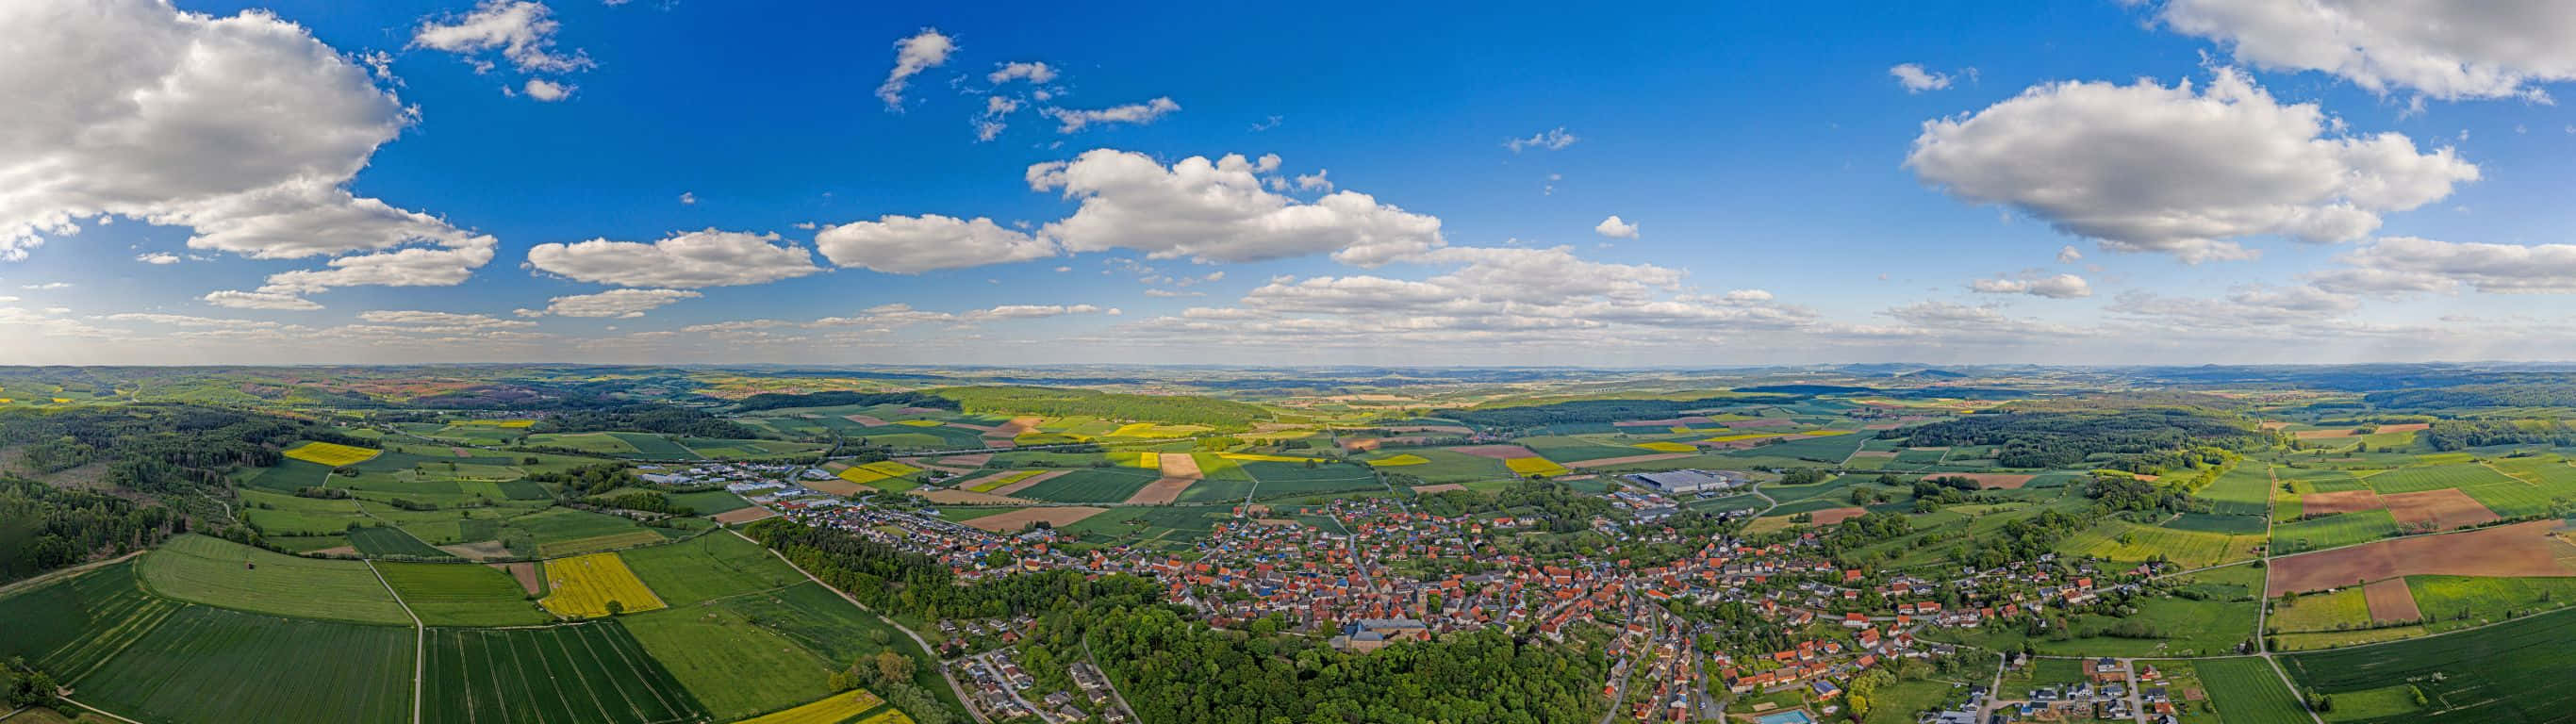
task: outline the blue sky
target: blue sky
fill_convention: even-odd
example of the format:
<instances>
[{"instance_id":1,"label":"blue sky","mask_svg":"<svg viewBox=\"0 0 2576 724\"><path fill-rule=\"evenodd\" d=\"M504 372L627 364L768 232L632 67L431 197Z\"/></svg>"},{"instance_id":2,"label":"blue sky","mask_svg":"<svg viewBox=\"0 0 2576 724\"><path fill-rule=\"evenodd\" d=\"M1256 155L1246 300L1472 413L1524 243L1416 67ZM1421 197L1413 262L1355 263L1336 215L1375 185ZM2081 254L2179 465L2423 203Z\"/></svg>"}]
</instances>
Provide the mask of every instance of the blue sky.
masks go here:
<instances>
[{"instance_id":1,"label":"blue sky","mask_svg":"<svg viewBox=\"0 0 2576 724\"><path fill-rule=\"evenodd\" d=\"M2549 2L2455 10L2227 0L1986 4L1971 8L1869 4L1435 7L991 4L946 7L681 1L195 2L41 0L0 9L1 98L35 114L0 146L0 225L1 332L26 341L0 363L522 361L890 363L1123 362L1688 365L1856 361L2134 363L2566 358L2576 253L2564 237L2576 116L2553 102L2576 68L2576 19ZM73 49L129 46L118 58Z\"/></svg>"}]
</instances>

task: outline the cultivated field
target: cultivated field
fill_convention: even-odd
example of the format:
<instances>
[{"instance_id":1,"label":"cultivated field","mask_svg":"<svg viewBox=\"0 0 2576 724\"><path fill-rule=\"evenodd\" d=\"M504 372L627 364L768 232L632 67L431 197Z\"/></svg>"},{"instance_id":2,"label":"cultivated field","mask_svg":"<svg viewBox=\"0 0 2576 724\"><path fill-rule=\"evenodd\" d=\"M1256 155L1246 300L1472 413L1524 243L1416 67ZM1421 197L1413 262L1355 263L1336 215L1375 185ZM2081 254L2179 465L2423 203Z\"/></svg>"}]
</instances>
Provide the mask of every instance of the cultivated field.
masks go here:
<instances>
[{"instance_id":1,"label":"cultivated field","mask_svg":"<svg viewBox=\"0 0 2576 724\"><path fill-rule=\"evenodd\" d=\"M2196 660L2189 662L2226 724L2301 724L2312 721L2295 693L2282 683L2270 664L2257 657Z\"/></svg>"},{"instance_id":2,"label":"cultivated field","mask_svg":"<svg viewBox=\"0 0 2576 724\"><path fill-rule=\"evenodd\" d=\"M636 577L668 605L683 607L724 597L777 588L805 580L802 575L759 545L729 533L719 531L668 545L634 549L618 553Z\"/></svg>"},{"instance_id":3,"label":"cultivated field","mask_svg":"<svg viewBox=\"0 0 2576 724\"><path fill-rule=\"evenodd\" d=\"M412 622L365 562L320 560L289 556L205 536L187 535L171 539L163 547L143 556L136 567L145 586L154 593L177 599L226 608L288 616L380 624L408 624Z\"/></svg>"},{"instance_id":4,"label":"cultivated field","mask_svg":"<svg viewBox=\"0 0 2576 724\"><path fill-rule=\"evenodd\" d=\"M663 608L666 604L628 568L616 553L601 553L545 561L542 572L551 594L539 602L546 609L562 616L603 617L611 615L608 603L617 602L623 612L630 613Z\"/></svg>"},{"instance_id":5,"label":"cultivated field","mask_svg":"<svg viewBox=\"0 0 2576 724\"><path fill-rule=\"evenodd\" d=\"M376 562L374 566L416 616L430 626L512 626L545 624L555 619L531 600L526 590L508 573L485 565L465 563L424 563Z\"/></svg>"},{"instance_id":6,"label":"cultivated field","mask_svg":"<svg viewBox=\"0 0 2576 724\"><path fill-rule=\"evenodd\" d=\"M600 722L606 724L668 724L707 720L708 712L616 622L600 621L580 625L513 629L430 629L425 659L423 720L442 722Z\"/></svg>"},{"instance_id":7,"label":"cultivated field","mask_svg":"<svg viewBox=\"0 0 2576 724\"><path fill-rule=\"evenodd\" d=\"M415 637L409 626L375 626L270 616L202 606L186 606L73 685L80 700L145 722L273 722L296 721L409 722Z\"/></svg>"},{"instance_id":8,"label":"cultivated field","mask_svg":"<svg viewBox=\"0 0 2576 724\"><path fill-rule=\"evenodd\" d=\"M2576 687L2565 686L2568 652L2576 646L2576 611L2563 611L2470 631L2412 641L2341 650L2284 655L2278 659L2299 684L2335 696L2339 720L2381 724L2404 722L2563 722L2576 707ZM2409 686L2420 688L2430 701L2425 710L2413 710L2410 695L2402 699L2371 694ZM2346 701L2378 704L2368 708L2343 706Z\"/></svg>"},{"instance_id":9,"label":"cultivated field","mask_svg":"<svg viewBox=\"0 0 2576 724\"><path fill-rule=\"evenodd\" d=\"M825 678L836 665L778 635L737 610L719 606L671 609L620 619L641 645L719 720L736 720L809 702L831 693Z\"/></svg>"},{"instance_id":10,"label":"cultivated field","mask_svg":"<svg viewBox=\"0 0 2576 724\"><path fill-rule=\"evenodd\" d=\"M323 442L306 442L283 451L286 457L336 468L366 461L377 456L380 450Z\"/></svg>"},{"instance_id":11,"label":"cultivated field","mask_svg":"<svg viewBox=\"0 0 2576 724\"><path fill-rule=\"evenodd\" d=\"M2576 549L2550 535L2561 523L2557 521L2537 521L2455 533L2386 540L2358 546L2274 559L2268 595L2276 596L2289 591L2314 591L2396 576L2423 575L2458 575L2508 577L2531 576L2576 576L2576 572L2558 562L2561 557L2576 556Z\"/></svg>"},{"instance_id":12,"label":"cultivated field","mask_svg":"<svg viewBox=\"0 0 2576 724\"><path fill-rule=\"evenodd\" d=\"M838 724L883 705L882 699L864 690L852 690L790 709L746 720L740 724Z\"/></svg>"}]
</instances>

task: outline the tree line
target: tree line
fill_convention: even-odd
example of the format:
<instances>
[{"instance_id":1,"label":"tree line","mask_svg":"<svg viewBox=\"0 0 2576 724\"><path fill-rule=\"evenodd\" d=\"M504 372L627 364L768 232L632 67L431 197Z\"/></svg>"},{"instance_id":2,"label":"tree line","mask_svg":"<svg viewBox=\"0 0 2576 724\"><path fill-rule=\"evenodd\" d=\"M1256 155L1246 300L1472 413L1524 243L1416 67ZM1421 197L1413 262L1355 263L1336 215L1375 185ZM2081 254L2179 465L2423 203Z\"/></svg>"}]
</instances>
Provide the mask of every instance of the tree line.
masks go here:
<instances>
[{"instance_id":1,"label":"tree line","mask_svg":"<svg viewBox=\"0 0 2576 724\"><path fill-rule=\"evenodd\" d=\"M929 393L955 401L964 412L1006 414L1024 413L1055 417L1080 416L1165 423L1202 425L1228 431L1248 430L1253 421L1269 418L1268 410L1252 404L1197 396L1128 394L1076 389L1019 386L942 387Z\"/></svg>"}]
</instances>

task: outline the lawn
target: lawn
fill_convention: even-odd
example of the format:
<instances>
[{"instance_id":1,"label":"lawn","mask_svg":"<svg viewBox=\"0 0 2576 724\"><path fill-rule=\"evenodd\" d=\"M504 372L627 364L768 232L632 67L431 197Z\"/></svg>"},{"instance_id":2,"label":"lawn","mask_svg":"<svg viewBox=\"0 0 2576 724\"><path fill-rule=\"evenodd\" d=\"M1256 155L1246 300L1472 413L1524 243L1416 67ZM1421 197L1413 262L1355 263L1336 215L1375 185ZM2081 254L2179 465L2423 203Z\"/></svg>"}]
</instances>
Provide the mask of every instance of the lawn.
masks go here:
<instances>
[{"instance_id":1,"label":"lawn","mask_svg":"<svg viewBox=\"0 0 2576 724\"><path fill-rule=\"evenodd\" d=\"M298 558L199 535L182 535L141 558L137 568L148 590L172 598L227 608L289 616L379 624L412 624L385 586L363 562Z\"/></svg>"},{"instance_id":2,"label":"lawn","mask_svg":"<svg viewBox=\"0 0 2576 724\"><path fill-rule=\"evenodd\" d=\"M424 624L432 626L503 626L542 625L555 619L537 606L515 579L503 571L481 564L377 562L377 570Z\"/></svg>"},{"instance_id":3,"label":"lawn","mask_svg":"<svg viewBox=\"0 0 2576 724\"><path fill-rule=\"evenodd\" d=\"M94 671L73 683L83 701L144 722L284 721L409 722L415 633L407 626L377 626L270 616L203 606L184 607Z\"/></svg>"},{"instance_id":4,"label":"lawn","mask_svg":"<svg viewBox=\"0 0 2576 724\"><path fill-rule=\"evenodd\" d=\"M512 721L572 721L608 724L666 724L706 720L709 712L659 663L649 656L627 630L613 620L580 625L514 629L433 629L428 632L422 719L440 722Z\"/></svg>"},{"instance_id":5,"label":"lawn","mask_svg":"<svg viewBox=\"0 0 2576 724\"><path fill-rule=\"evenodd\" d=\"M669 544L627 550L619 554L634 574L666 603L675 607L685 607L724 597L781 587L807 579L759 545L729 533L717 532Z\"/></svg>"}]
</instances>

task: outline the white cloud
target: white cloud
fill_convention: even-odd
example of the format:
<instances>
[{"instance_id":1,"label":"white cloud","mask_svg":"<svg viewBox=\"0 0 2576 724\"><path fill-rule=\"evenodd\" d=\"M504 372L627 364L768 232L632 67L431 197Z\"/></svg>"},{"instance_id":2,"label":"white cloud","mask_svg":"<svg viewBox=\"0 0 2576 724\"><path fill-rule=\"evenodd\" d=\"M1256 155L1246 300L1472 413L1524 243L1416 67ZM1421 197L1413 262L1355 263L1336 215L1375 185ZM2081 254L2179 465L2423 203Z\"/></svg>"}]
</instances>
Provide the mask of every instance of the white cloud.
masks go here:
<instances>
[{"instance_id":1,"label":"white cloud","mask_svg":"<svg viewBox=\"0 0 2576 724\"><path fill-rule=\"evenodd\" d=\"M998 65L996 69L987 75L988 82L997 85L1014 80L1025 80L1033 84L1045 84L1053 81L1057 76L1057 71L1043 62L1012 62Z\"/></svg>"},{"instance_id":2,"label":"white cloud","mask_svg":"<svg viewBox=\"0 0 2576 724\"><path fill-rule=\"evenodd\" d=\"M779 235L721 231L711 229L682 233L648 243L596 239L570 244L552 243L536 245L528 250L528 265L538 270L577 280L634 287L689 288L758 284L807 275L821 270L813 265L810 253L795 244L776 244Z\"/></svg>"},{"instance_id":3,"label":"white cloud","mask_svg":"<svg viewBox=\"0 0 2576 724\"><path fill-rule=\"evenodd\" d=\"M902 274L1021 261L1056 256L1055 243L997 225L987 218L967 220L933 214L915 217L887 215L876 221L861 221L823 228L815 237L816 246L835 266L870 269L882 272Z\"/></svg>"},{"instance_id":4,"label":"white cloud","mask_svg":"<svg viewBox=\"0 0 2576 724\"><path fill-rule=\"evenodd\" d=\"M222 18L176 11L153 0L22 0L0 4L0 104L15 109L0 140L0 174L10 191L0 195L0 260L19 259L46 237L74 234L83 220L122 215L196 230L190 248L227 250L259 258L287 258L390 247L412 242L467 243L474 237L438 219L349 194L344 188L377 148L412 122L412 116L391 93L376 87L368 71L316 40L303 29L259 10Z\"/></svg>"},{"instance_id":5,"label":"white cloud","mask_svg":"<svg viewBox=\"0 0 2576 724\"><path fill-rule=\"evenodd\" d=\"M1166 114L1179 111L1181 106L1167 97L1159 97L1146 102L1086 110L1051 107L1041 109L1039 113L1059 121L1059 133L1076 133L1094 125L1126 123L1140 125L1149 124Z\"/></svg>"},{"instance_id":6,"label":"white cloud","mask_svg":"<svg viewBox=\"0 0 2576 724\"><path fill-rule=\"evenodd\" d=\"M1526 138L1507 139L1502 145L1516 154L1527 148L1537 148L1545 150L1560 150L1577 142L1580 138L1567 132L1562 126Z\"/></svg>"},{"instance_id":7,"label":"white cloud","mask_svg":"<svg viewBox=\"0 0 2576 724\"><path fill-rule=\"evenodd\" d=\"M2082 259L2083 255L2073 245L2063 245L2054 258L2057 262L2063 264L2070 264Z\"/></svg>"},{"instance_id":8,"label":"white cloud","mask_svg":"<svg viewBox=\"0 0 2576 724\"><path fill-rule=\"evenodd\" d=\"M590 67L592 62L578 50L568 55L554 52L554 35L559 26L546 4L529 0L485 0L469 13L442 21L423 21L415 31L410 45L464 55L481 70L488 70L493 63L475 56L496 49L519 70L530 72L567 72ZM533 84L528 92L537 94Z\"/></svg>"},{"instance_id":9,"label":"white cloud","mask_svg":"<svg viewBox=\"0 0 2576 724\"><path fill-rule=\"evenodd\" d=\"M1601 236L1609 238L1635 239L1639 237L1640 230L1638 225L1624 221L1618 215L1611 215L1594 227L1594 231Z\"/></svg>"},{"instance_id":10,"label":"white cloud","mask_svg":"<svg viewBox=\"0 0 2576 724\"><path fill-rule=\"evenodd\" d=\"M1904 63L1889 68L1888 73L1897 79L1902 87L1909 93L1946 89L1952 84L1952 78L1948 74L1930 71L1915 63Z\"/></svg>"},{"instance_id":11,"label":"white cloud","mask_svg":"<svg viewBox=\"0 0 2576 724\"><path fill-rule=\"evenodd\" d=\"M553 297L543 313L566 317L596 318L605 317L628 318L642 317L647 311L683 300L701 297L700 292L672 289L615 289L591 294Z\"/></svg>"},{"instance_id":12,"label":"white cloud","mask_svg":"<svg viewBox=\"0 0 2576 724\"><path fill-rule=\"evenodd\" d=\"M2464 286L2480 292L2514 294L2576 294L2576 244L2517 245L2486 243L2456 243L2411 237L2385 237L2337 257L2348 266L2314 274L2316 286L2343 293L2400 294L2415 292L2449 293Z\"/></svg>"},{"instance_id":13,"label":"white cloud","mask_svg":"<svg viewBox=\"0 0 2576 724\"><path fill-rule=\"evenodd\" d=\"M260 292L312 293L337 287L374 285L387 286L451 286L462 283L477 269L489 263L494 256L494 246L488 237L481 237L484 244L449 248L408 248L379 253L339 257L329 261L324 269L286 271L269 276Z\"/></svg>"},{"instance_id":14,"label":"white cloud","mask_svg":"<svg viewBox=\"0 0 2576 724\"><path fill-rule=\"evenodd\" d=\"M43 291L64 289L76 286L72 283L68 282L55 281L55 282L34 283L21 285L22 289Z\"/></svg>"},{"instance_id":15,"label":"white cloud","mask_svg":"<svg viewBox=\"0 0 2576 724\"><path fill-rule=\"evenodd\" d=\"M136 255L135 260L143 263L155 265L166 265L178 263L181 259L178 255L166 252L152 252Z\"/></svg>"},{"instance_id":16,"label":"white cloud","mask_svg":"<svg viewBox=\"0 0 2576 724\"><path fill-rule=\"evenodd\" d=\"M693 192L684 192L676 199L683 205L695 205L698 201Z\"/></svg>"},{"instance_id":17,"label":"white cloud","mask_svg":"<svg viewBox=\"0 0 2576 724\"><path fill-rule=\"evenodd\" d=\"M370 310L359 313L358 318L363 321L380 324L465 328L503 329L532 327L536 324L530 321L501 319L487 315L417 310Z\"/></svg>"},{"instance_id":18,"label":"white cloud","mask_svg":"<svg viewBox=\"0 0 2576 724\"><path fill-rule=\"evenodd\" d=\"M322 309L320 305L293 294L227 290L212 292L201 298L211 305L233 308L279 310L311 310Z\"/></svg>"},{"instance_id":19,"label":"white cloud","mask_svg":"<svg viewBox=\"0 0 2576 724\"><path fill-rule=\"evenodd\" d=\"M576 90L573 86L543 79L531 78L526 81L523 88L524 95L541 102L553 102L567 99Z\"/></svg>"},{"instance_id":20,"label":"white cloud","mask_svg":"<svg viewBox=\"0 0 2576 724\"><path fill-rule=\"evenodd\" d=\"M1077 252L1127 248L1146 252L1152 258L1184 257L1213 262L1246 262L1331 252L1342 263L1371 266L1441 246L1440 220L1377 202L1368 195L1344 189L1307 202L1265 191L1254 162L1233 153L1214 161L1194 155L1166 168L1144 154L1097 148L1070 161L1033 164L1025 174L1033 190L1059 191L1082 204L1072 216L1044 225L1038 234Z\"/></svg>"},{"instance_id":21,"label":"white cloud","mask_svg":"<svg viewBox=\"0 0 2576 724\"><path fill-rule=\"evenodd\" d=\"M1301 191L1332 191L1335 185L1327 178L1329 169L1319 169L1316 173L1309 175L1298 175L1294 177L1294 186Z\"/></svg>"},{"instance_id":22,"label":"white cloud","mask_svg":"<svg viewBox=\"0 0 2576 724\"><path fill-rule=\"evenodd\" d=\"M1973 292L1991 294L2024 294L2054 299L2071 299L2091 296L2092 291L2087 280L2072 274L2041 275L2035 274L2025 274L2022 278L2012 279L2001 278L1973 280L1970 286Z\"/></svg>"},{"instance_id":23,"label":"white cloud","mask_svg":"<svg viewBox=\"0 0 2576 724\"><path fill-rule=\"evenodd\" d=\"M956 46L952 39L931 28L926 28L916 34L898 41L893 45L897 50L895 66L877 89L876 94L890 110L900 110L904 91L911 77L925 70L944 65Z\"/></svg>"},{"instance_id":24,"label":"white cloud","mask_svg":"<svg viewBox=\"0 0 2576 724\"><path fill-rule=\"evenodd\" d=\"M2380 213L2412 209L2450 194L2455 183L2478 179L2478 169L2446 148L2420 154L2409 137L2392 132L2365 136L2326 135L2341 124L2324 116L2314 104L2281 105L2238 70L2220 69L2203 92L2185 81L2170 89L2145 79L2127 87L2098 82L2065 82L2037 86L1976 113L1927 121L1906 162L1922 180L1966 201L2004 205L2048 222L2062 232L2095 238L2110 250L2166 252L2187 261L2251 257L2252 253L2230 239L2274 233L2316 243L2361 239L2380 224Z\"/></svg>"},{"instance_id":25,"label":"white cloud","mask_svg":"<svg viewBox=\"0 0 2576 724\"><path fill-rule=\"evenodd\" d=\"M2576 6L2557 0L2493 0L2474 2L2431 0L2167 0L2156 16L2175 31L2219 41L2238 59L2265 68L2321 71L2339 76L2375 93L2404 89L2441 99L2517 97L2546 100L2541 84L2576 79Z\"/></svg>"}]
</instances>

